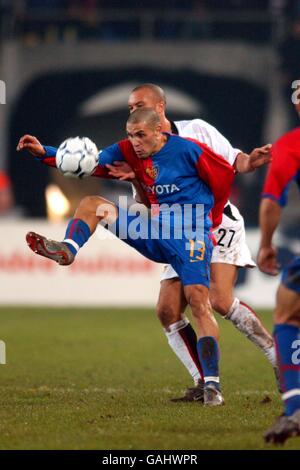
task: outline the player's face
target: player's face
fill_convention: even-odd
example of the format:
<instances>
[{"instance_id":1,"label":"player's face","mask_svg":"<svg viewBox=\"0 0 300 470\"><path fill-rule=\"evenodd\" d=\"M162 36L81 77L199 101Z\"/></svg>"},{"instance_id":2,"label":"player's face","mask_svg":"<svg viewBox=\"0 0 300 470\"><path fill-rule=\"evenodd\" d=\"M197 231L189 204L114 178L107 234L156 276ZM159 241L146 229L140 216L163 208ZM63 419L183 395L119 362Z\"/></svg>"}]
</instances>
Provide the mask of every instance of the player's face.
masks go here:
<instances>
[{"instance_id":1,"label":"player's face","mask_svg":"<svg viewBox=\"0 0 300 470\"><path fill-rule=\"evenodd\" d=\"M133 147L135 152L139 158L146 158L155 153L160 149L161 139L161 130L159 125L153 129L148 125L144 122L133 124L128 122L126 129L128 138L131 143Z\"/></svg>"},{"instance_id":2,"label":"player's face","mask_svg":"<svg viewBox=\"0 0 300 470\"><path fill-rule=\"evenodd\" d=\"M150 90L142 89L137 91L130 94L128 102L128 106L130 114L139 108L148 107L146 108L151 108L159 114L159 116L162 111L163 107L163 103L157 101L157 99Z\"/></svg>"}]
</instances>

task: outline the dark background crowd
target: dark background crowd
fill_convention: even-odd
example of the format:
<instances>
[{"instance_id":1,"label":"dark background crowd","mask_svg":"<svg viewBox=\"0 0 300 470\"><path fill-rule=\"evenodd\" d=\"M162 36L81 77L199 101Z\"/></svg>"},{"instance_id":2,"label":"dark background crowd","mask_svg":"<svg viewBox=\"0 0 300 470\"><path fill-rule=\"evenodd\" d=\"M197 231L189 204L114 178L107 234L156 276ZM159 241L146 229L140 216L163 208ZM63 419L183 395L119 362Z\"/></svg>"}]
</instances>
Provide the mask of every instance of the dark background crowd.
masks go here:
<instances>
[{"instance_id":1,"label":"dark background crowd","mask_svg":"<svg viewBox=\"0 0 300 470\"><path fill-rule=\"evenodd\" d=\"M127 39L149 37L160 39L195 39L210 38L241 39L257 42L265 42L273 39L276 26L284 20L294 19L300 12L300 4L299 0L212 0L59 0L0 0L2 34L21 38L27 41L35 39L50 41L54 39L64 40L72 38L95 38L107 40Z\"/></svg>"},{"instance_id":2,"label":"dark background crowd","mask_svg":"<svg viewBox=\"0 0 300 470\"><path fill-rule=\"evenodd\" d=\"M96 44L141 44L145 43L172 44L175 52L177 44L185 44L188 50L191 43L210 43L247 45L261 50L267 48L276 58L275 70L281 94L288 116L287 130L298 126L298 117L291 103L291 83L300 78L300 0L167 0L0 0L0 46L11 41L33 51L36 46L58 48L65 44L91 43ZM41 138L47 139L47 143L59 144L59 140L66 137L65 132L84 130L89 136L92 129L99 127L96 121L81 118L77 124L70 116L75 114L77 104L113 83L132 81L151 81L180 87L204 103L207 113L199 116L213 124L229 138L233 145L248 151L255 146L263 144L263 129L268 101L268 85L264 88L239 77L212 76L204 72L180 71L174 76L170 70L142 68L138 66L117 70L98 71L83 70L78 56L78 73L73 76L67 71L55 77L51 75L37 77L33 85L29 84L18 97L18 101L10 108L10 120L7 135L8 147L6 165L0 164L0 214L9 212L14 203L19 207L24 215L40 217L46 215L46 204L43 198L30 197L30 193L23 183L23 172L27 169L33 184L38 185L35 173L40 169L15 159L15 143L22 132L34 132ZM260 172L251 179L238 181L232 196L246 215L248 225L257 226L257 210L264 173ZM45 109L52 109L53 121L44 121L44 115L39 115L35 112L37 103ZM43 193L51 178L45 170L38 178ZM116 113L105 114L105 121L114 124ZM56 129L63 129L62 135L55 134ZM123 123L126 108L119 121ZM48 60L41 51L43 62ZM247 122L243 110L247 108ZM230 118L223 110L231 112ZM197 116L184 116L178 118L190 118ZM57 99L57 89L61 93ZM249 191L253 197L248 198Z\"/></svg>"}]
</instances>

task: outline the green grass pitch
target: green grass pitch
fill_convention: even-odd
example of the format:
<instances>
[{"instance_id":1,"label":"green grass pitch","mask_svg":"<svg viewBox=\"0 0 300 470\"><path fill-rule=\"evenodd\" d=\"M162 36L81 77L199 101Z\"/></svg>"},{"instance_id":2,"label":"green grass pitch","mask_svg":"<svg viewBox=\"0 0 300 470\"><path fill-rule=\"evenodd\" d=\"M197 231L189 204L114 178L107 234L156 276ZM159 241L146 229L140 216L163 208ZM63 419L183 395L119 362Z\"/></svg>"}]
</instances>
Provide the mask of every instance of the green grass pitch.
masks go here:
<instances>
[{"instance_id":1,"label":"green grass pitch","mask_svg":"<svg viewBox=\"0 0 300 470\"><path fill-rule=\"evenodd\" d=\"M4 308L0 309L0 339L6 342L7 364L0 366L0 449L224 449L273 449L263 444L262 433L281 412L281 400L275 389L272 369L264 356L227 321L220 320L222 342L221 374L226 406L207 410L197 403L178 404L170 402L170 398L176 396L191 383L189 376L168 347L167 342L153 311L138 309L78 309ZM284 449L299 449L300 439L292 439L285 445ZM271 330L271 313L265 312L261 316Z\"/></svg>"}]
</instances>

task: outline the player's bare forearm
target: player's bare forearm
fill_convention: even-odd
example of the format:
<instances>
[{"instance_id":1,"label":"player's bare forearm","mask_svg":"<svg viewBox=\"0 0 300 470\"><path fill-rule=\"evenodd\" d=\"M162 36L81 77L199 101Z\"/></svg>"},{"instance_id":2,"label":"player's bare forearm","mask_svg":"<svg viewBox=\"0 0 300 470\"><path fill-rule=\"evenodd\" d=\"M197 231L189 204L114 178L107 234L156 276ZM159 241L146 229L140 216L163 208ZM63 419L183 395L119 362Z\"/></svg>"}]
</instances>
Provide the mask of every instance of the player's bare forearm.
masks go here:
<instances>
[{"instance_id":1,"label":"player's bare forearm","mask_svg":"<svg viewBox=\"0 0 300 470\"><path fill-rule=\"evenodd\" d=\"M261 203L260 207L259 220L261 232L261 239L260 246L257 258L257 263L260 270L265 273L273 276L279 274L279 265L277 259L277 250L272 244L273 235L280 221L281 207L277 203L270 199L264 198Z\"/></svg>"},{"instance_id":2,"label":"player's bare forearm","mask_svg":"<svg viewBox=\"0 0 300 470\"><path fill-rule=\"evenodd\" d=\"M16 150L18 151L27 150L34 156L40 158L45 156L46 152L43 146L35 136L27 135L25 135L20 138Z\"/></svg>"},{"instance_id":3,"label":"player's bare forearm","mask_svg":"<svg viewBox=\"0 0 300 470\"><path fill-rule=\"evenodd\" d=\"M260 205L259 216L259 222L261 233L261 247L271 246L274 233L279 223L281 214L281 209L280 205L271 199L267 198L263 198Z\"/></svg>"},{"instance_id":4,"label":"player's bare forearm","mask_svg":"<svg viewBox=\"0 0 300 470\"><path fill-rule=\"evenodd\" d=\"M255 148L249 155L241 151L237 156L234 165L234 169L239 173L246 173L251 172L260 167L271 162L271 153L272 145L268 144L259 148Z\"/></svg>"},{"instance_id":5,"label":"player's bare forearm","mask_svg":"<svg viewBox=\"0 0 300 470\"><path fill-rule=\"evenodd\" d=\"M243 173L247 171L246 170L249 164L249 155L245 153L242 152L238 154L234 163L234 167L235 171L239 173Z\"/></svg>"},{"instance_id":6,"label":"player's bare forearm","mask_svg":"<svg viewBox=\"0 0 300 470\"><path fill-rule=\"evenodd\" d=\"M25 135L20 138L16 150L19 151L27 150L30 153L44 164L48 166L56 168L56 154L57 148L53 147L44 147L35 136ZM108 170L103 166L99 166L95 170L93 176L107 178L111 179L115 179L115 177L108 174Z\"/></svg>"}]
</instances>

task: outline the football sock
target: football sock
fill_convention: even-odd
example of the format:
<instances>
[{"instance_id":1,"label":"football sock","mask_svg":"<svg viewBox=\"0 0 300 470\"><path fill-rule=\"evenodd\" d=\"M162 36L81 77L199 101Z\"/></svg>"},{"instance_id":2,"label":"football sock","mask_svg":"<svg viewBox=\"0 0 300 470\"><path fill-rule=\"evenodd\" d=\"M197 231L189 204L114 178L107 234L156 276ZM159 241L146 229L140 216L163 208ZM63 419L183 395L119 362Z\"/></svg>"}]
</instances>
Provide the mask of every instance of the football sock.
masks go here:
<instances>
[{"instance_id":1,"label":"football sock","mask_svg":"<svg viewBox=\"0 0 300 470\"><path fill-rule=\"evenodd\" d=\"M79 249L87 242L91 235L90 229L88 225L84 221L80 219L71 219L67 227L66 233L63 242L67 244L71 252L76 255Z\"/></svg>"},{"instance_id":2,"label":"football sock","mask_svg":"<svg viewBox=\"0 0 300 470\"><path fill-rule=\"evenodd\" d=\"M236 328L258 347L260 348L271 363L274 368L276 365L276 356L273 338L265 328L253 310L247 305L236 298L235 299L228 313L225 317L225 319L230 320Z\"/></svg>"},{"instance_id":3,"label":"football sock","mask_svg":"<svg viewBox=\"0 0 300 470\"><path fill-rule=\"evenodd\" d=\"M281 387L283 391L282 397L285 407L285 414L289 416L293 414L295 411L300 410L300 328L289 324L277 324L274 329L274 336L276 347L277 361L279 368Z\"/></svg>"},{"instance_id":4,"label":"football sock","mask_svg":"<svg viewBox=\"0 0 300 470\"><path fill-rule=\"evenodd\" d=\"M168 329L164 329L166 335L170 346L174 352L193 378L195 385L197 385L199 380L202 379L203 375L201 364L200 364L197 352L197 339L196 334L189 321L184 315L181 320L170 325Z\"/></svg>"},{"instance_id":5,"label":"football sock","mask_svg":"<svg viewBox=\"0 0 300 470\"><path fill-rule=\"evenodd\" d=\"M198 354L201 365L203 370L205 385L209 385L213 384L220 391L219 366L219 349L218 344L215 338L211 336L206 336L199 339L197 345Z\"/></svg>"}]
</instances>

